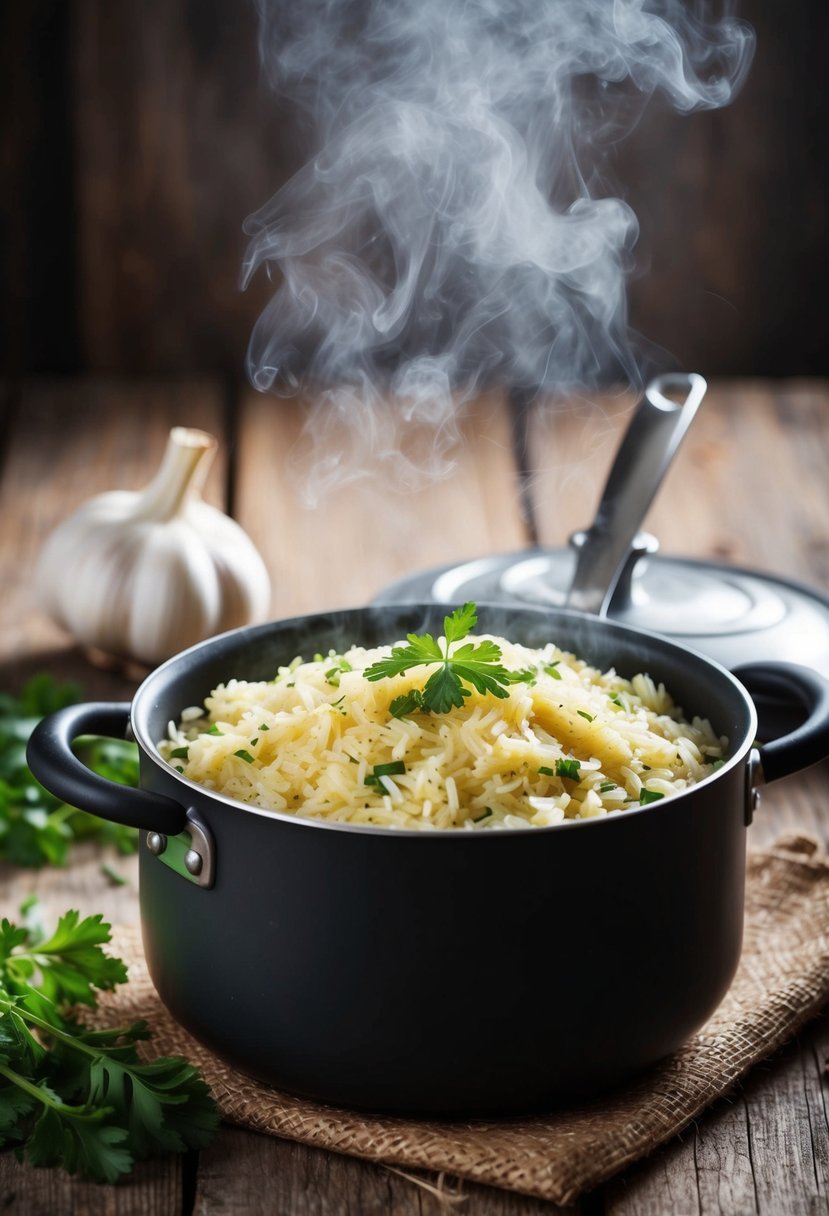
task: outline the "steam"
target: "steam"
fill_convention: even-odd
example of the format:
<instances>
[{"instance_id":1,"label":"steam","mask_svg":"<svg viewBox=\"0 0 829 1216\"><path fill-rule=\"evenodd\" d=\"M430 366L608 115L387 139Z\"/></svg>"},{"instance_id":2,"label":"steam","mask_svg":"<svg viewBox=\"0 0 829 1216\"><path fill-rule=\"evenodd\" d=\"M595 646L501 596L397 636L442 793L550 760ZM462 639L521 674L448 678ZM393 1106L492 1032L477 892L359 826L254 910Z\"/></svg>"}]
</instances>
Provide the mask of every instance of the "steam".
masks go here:
<instances>
[{"instance_id":1,"label":"steam","mask_svg":"<svg viewBox=\"0 0 829 1216\"><path fill-rule=\"evenodd\" d=\"M713 21L706 0L308 0L296 5L259 0L261 58L270 85L297 107L316 148L312 158L244 227L250 238L243 274L244 285L260 267L279 271L280 285L254 328L248 352L248 374L257 389L289 393L314 385L310 430L321 438L316 487L393 458L398 483L441 470L456 437L457 404L486 384L498 381L527 391L594 387L613 379L638 384L640 375L628 333L625 288L638 221L624 200L603 196L602 153L632 126L650 95L661 91L680 112L726 105L743 81L753 53L753 31L726 12ZM351 441L361 460L324 442L328 425L343 420ZM400 423L409 435L429 436L422 450L401 452Z\"/></svg>"}]
</instances>

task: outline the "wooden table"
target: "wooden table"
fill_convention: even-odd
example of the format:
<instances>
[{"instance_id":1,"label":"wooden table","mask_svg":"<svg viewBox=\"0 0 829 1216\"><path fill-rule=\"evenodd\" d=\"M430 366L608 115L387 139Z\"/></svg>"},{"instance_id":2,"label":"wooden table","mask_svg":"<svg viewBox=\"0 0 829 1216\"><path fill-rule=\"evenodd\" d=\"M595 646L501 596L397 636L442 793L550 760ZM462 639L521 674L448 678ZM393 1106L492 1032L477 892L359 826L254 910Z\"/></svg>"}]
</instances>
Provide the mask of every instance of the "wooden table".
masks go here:
<instances>
[{"instance_id":1,"label":"wooden table","mask_svg":"<svg viewBox=\"0 0 829 1216\"><path fill-rule=\"evenodd\" d=\"M131 681L92 668L62 634L39 614L32 592L32 564L47 533L65 513L98 489L141 486L158 462L170 425L202 426L223 440L208 486L209 499L233 513L256 541L272 573L274 616L363 603L394 579L424 567L522 547L531 542L562 545L571 531L588 523L631 402L623 397L538 409L528 418L522 471L509 409L497 393L480 399L468 412L452 475L408 492L387 466L372 480L350 482L313 509L302 504L302 415L296 406L213 382L104 382L27 384L4 392L0 436L0 688L16 689L38 669L78 680L92 696L130 696ZM829 388L825 383L723 383L715 385L647 522L668 553L714 557L792 577L829 592ZM823 1064L829 1049L829 1020L820 1020L673 1143L569 1210L588 1216L643 1216L647 1213L793 1213L829 1211L829 1126ZM99 1188L19 1165L9 1153L0 1155L0 1208L22 1214L105 1213L286 1213L429 1216L449 1209L429 1191L391 1170L228 1127L203 1154L146 1163L123 1186ZM25 895L35 891L52 912L74 907L119 921L137 920L136 862L78 846L66 870L21 871L0 867L2 911L12 913ZM767 790L749 840L755 847L790 829L810 832L829 845L829 793L826 765ZM467 1197L457 1210L487 1216L524 1216L557 1210L536 1200L450 1180L452 1189ZM100 868L104 861L128 881L114 887Z\"/></svg>"}]
</instances>

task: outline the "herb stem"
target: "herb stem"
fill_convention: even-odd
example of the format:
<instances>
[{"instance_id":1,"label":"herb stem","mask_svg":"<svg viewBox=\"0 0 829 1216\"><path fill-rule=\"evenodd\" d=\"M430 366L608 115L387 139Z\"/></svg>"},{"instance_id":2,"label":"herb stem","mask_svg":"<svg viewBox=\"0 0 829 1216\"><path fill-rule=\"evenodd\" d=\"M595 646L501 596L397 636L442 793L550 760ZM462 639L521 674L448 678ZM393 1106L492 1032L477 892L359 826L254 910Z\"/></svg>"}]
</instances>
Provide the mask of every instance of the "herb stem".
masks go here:
<instances>
[{"instance_id":1,"label":"herb stem","mask_svg":"<svg viewBox=\"0 0 829 1216\"><path fill-rule=\"evenodd\" d=\"M9 1068L0 1062L0 1075L11 1081L14 1085L34 1098L43 1105L57 1112L90 1122L99 1120L103 1114L110 1112L111 1108L100 1109L89 1111L82 1107L68 1105L55 1100L50 1093Z\"/></svg>"},{"instance_id":2,"label":"herb stem","mask_svg":"<svg viewBox=\"0 0 829 1216\"><path fill-rule=\"evenodd\" d=\"M46 1020L41 1018L24 1007L18 1005L15 1009L16 1014L29 1025L35 1027L45 1034L94 1058L99 1058L103 1052L101 1048L91 1047L75 1036L67 1033Z\"/></svg>"}]
</instances>

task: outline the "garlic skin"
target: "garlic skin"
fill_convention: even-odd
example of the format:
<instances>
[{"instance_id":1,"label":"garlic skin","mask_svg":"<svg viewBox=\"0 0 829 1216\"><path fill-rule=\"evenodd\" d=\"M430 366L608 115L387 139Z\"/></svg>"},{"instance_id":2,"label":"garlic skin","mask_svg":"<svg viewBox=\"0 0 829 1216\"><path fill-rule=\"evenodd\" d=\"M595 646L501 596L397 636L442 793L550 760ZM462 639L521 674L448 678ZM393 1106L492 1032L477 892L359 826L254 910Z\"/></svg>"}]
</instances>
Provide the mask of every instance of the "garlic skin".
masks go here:
<instances>
[{"instance_id":1,"label":"garlic skin","mask_svg":"<svg viewBox=\"0 0 829 1216\"><path fill-rule=\"evenodd\" d=\"M270 580L263 561L247 534L235 521L201 499L200 490L217 445L214 437L196 429L173 427L163 461L154 479L141 492L113 491L94 496L60 524L45 543L36 570L36 594L47 613L83 645L112 657L154 664L207 637L266 617L270 603Z\"/></svg>"}]
</instances>

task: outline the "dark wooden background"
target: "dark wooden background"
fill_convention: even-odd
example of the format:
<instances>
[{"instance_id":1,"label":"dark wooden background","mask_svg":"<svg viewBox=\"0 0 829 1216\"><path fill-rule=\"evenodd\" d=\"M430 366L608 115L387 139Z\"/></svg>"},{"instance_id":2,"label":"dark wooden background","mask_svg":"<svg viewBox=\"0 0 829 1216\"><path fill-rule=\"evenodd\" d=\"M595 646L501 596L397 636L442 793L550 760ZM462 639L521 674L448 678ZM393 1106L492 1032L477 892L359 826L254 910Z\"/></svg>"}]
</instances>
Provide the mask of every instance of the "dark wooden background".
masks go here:
<instances>
[{"instance_id":1,"label":"dark wooden background","mask_svg":"<svg viewBox=\"0 0 829 1216\"><path fill-rule=\"evenodd\" d=\"M3 188L0 204L0 373L8 377L34 373L240 374L250 328L268 293L263 281L242 295L237 286L244 217L265 201L304 158L290 116L277 108L258 77L254 0L7 0L0 8L0 152ZM743 0L739 11L758 31L758 51L748 85L733 106L722 112L679 117L656 106L618 152L615 170L641 222L640 269L631 287L632 322L638 330L688 366L710 374L819 375L828 372L825 219L829 206L826 67L829 7L824 0Z\"/></svg>"}]
</instances>

